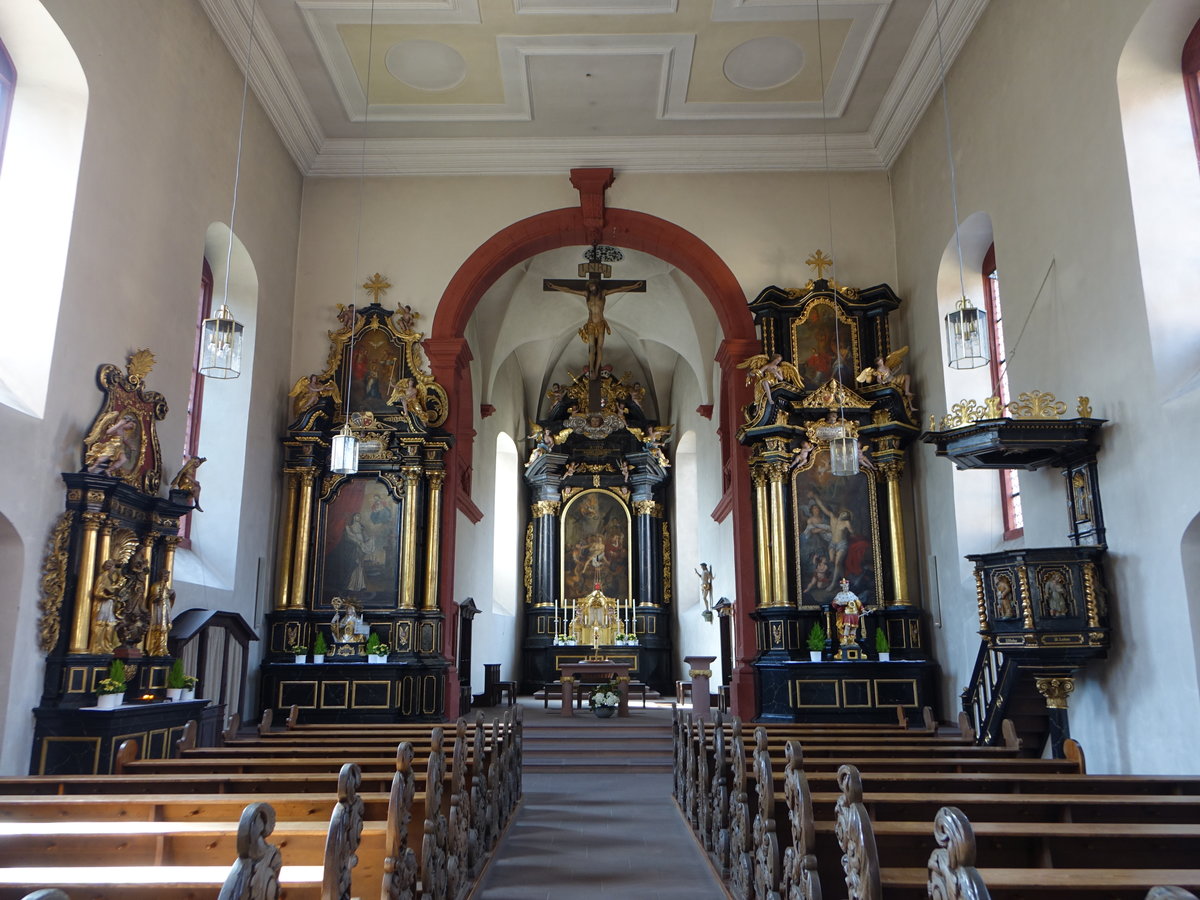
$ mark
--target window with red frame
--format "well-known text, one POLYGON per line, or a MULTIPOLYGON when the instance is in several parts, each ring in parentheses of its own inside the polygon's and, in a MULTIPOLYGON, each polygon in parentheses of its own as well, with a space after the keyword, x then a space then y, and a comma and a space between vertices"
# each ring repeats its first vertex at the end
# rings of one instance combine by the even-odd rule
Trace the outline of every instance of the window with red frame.
MULTIPOLYGON (((986 310, 989 324, 990 364, 993 394, 999 398, 1002 406, 1006 407, 1011 398, 1008 384, 1004 335, 998 275, 994 243, 985 254, 982 271, 985 293, 986 310)), ((1018 479, 1015 470, 1000 470, 1001 493, 1004 522, 1004 539, 1009 540, 1023 535, 1023 517, 1018 479)))
POLYGON ((0 165, 2 165, 8 124, 12 107, 13 99, 16 83, 16 70, 1 40, 0 43, 0 165))
MULTIPOLYGON (((204 379, 199 373, 202 334, 204 320, 211 315, 213 291, 213 275, 207 259, 203 259, 201 274, 195 344, 191 371, 184 437, 184 459, 198 454, 204 384, 204 379)), ((193 516, 189 515, 183 518, 181 530, 182 546, 190 548, 190 528, 193 516)))
POLYGON ((1184 83, 1198 159, 1200 163, 1200 21, 1197 21, 1185 42, 1181 57, 1181 64, 1184 83))

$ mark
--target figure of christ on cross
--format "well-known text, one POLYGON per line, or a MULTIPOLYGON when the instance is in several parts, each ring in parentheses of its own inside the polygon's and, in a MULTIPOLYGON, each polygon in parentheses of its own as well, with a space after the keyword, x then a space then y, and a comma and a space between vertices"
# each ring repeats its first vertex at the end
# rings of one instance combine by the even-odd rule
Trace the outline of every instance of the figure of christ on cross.
POLYGON ((612 333, 604 314, 607 296, 614 293, 631 292, 646 292, 645 281, 623 281, 615 280, 603 281, 599 272, 589 272, 587 280, 543 280, 543 290, 554 290, 584 297, 588 312, 588 320, 579 331, 580 338, 588 345, 588 376, 591 381, 597 381, 600 376, 605 335, 612 333))

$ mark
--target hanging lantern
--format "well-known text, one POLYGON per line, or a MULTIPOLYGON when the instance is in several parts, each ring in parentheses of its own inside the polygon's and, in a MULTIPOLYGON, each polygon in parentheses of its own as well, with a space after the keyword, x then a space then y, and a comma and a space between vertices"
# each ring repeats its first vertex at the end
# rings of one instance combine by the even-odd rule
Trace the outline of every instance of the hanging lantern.
POLYGON ((971 369, 987 365, 989 361, 985 312, 975 307, 968 298, 964 297, 956 304, 956 309, 945 316, 947 342, 949 358, 948 364, 951 369, 971 369))
POLYGON ((331 442, 330 469, 334 474, 350 475, 357 474, 358 468, 359 442, 347 422, 338 434, 334 435, 331 442))
POLYGON ((223 379, 237 378, 240 374, 243 342, 243 326, 234 319, 226 304, 222 303, 216 315, 203 320, 201 342, 200 374, 210 378, 223 379))
POLYGON ((859 474, 859 449, 857 437, 846 436, 842 436, 829 441, 830 458, 830 472, 836 476, 851 476, 859 474))

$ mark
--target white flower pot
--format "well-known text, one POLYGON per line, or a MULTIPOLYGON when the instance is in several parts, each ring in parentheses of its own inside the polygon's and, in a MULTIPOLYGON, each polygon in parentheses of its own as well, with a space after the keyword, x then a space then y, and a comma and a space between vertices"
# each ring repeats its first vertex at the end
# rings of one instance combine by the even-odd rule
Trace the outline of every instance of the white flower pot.
POLYGON ((810 650, 810 661, 817 662, 822 662, 823 651, 817 650, 810 650))
POLYGON ((181 699, 184 689, 180 688, 167 688, 166 691, 167 699, 171 701, 177 701, 181 699))
POLYGON ((324 654, 317 654, 313 653, 313 664, 321 664, 324 662, 325 656, 324 654))
POLYGON ((294 655, 294 660, 295 664, 305 664, 307 661, 307 654, 300 654, 298 653, 294 655))
POLYGON ((890 661, 890 651, 886 652, 878 652, 878 660, 882 662, 886 662, 890 661))
POLYGON ((382 664, 387 662, 388 658, 388 654, 368 654, 368 662, 372 664, 382 664))
POLYGON ((97 695, 97 700, 96 707, 103 709, 115 709, 121 705, 123 698, 123 694, 117 693, 112 694, 101 694, 97 695))
POLYGON ((182 701, 190 701, 195 699, 195 689, 193 688, 191 689, 183 689, 180 699, 182 701))

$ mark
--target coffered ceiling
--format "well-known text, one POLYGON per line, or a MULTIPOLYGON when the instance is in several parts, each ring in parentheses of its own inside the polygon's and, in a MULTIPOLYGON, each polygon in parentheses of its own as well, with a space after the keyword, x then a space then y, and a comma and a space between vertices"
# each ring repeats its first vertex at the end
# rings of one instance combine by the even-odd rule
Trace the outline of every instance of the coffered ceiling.
POLYGON ((627 171, 777 171, 825 167, 865 169, 888 168, 939 83, 939 42, 949 65, 988 0, 436 0, 200 0, 239 65, 246 63, 253 15, 252 85, 302 171, 319 175, 358 174, 364 166, 369 174, 555 173, 577 166, 604 165, 627 171))

